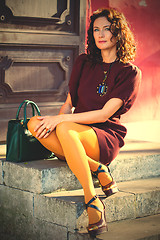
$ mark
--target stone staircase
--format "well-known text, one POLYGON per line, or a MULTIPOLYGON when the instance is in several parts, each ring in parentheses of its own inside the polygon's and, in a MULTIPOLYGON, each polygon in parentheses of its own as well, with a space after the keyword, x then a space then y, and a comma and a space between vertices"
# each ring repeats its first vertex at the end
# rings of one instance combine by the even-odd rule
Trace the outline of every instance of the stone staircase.
MULTIPOLYGON (((56 158, 48 160, 44 160, 20 163, 5 162, 4 145, 0 145, 0 225, 0 239, 4 240, 82 240, 90 239, 89 234, 82 234, 88 224, 88 219, 84 204, 83 191, 78 181, 70 170, 65 162, 60 161, 56 158)), ((94 180, 96 191, 106 206, 106 210, 107 220, 109 224, 109 231, 114 222, 123 223, 123 220, 130 220, 160 214, 160 144, 148 142, 127 140, 126 144, 122 149, 118 157, 111 163, 110 167, 112 174, 118 185, 120 192, 106 199, 105 196, 94 180)), ((106 239, 113 234, 110 231, 102 236, 97 237, 97 239, 106 239)), ((160 228, 156 235, 160 237, 160 228)), ((131 238, 134 240, 137 240, 141 238, 131 238)))

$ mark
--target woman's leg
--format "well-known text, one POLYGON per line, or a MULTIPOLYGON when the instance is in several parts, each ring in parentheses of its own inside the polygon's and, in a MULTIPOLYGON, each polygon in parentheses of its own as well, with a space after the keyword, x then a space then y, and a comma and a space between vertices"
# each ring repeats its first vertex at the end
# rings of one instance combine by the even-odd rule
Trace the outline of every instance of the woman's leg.
MULTIPOLYGON (((45 139, 39 139, 40 142, 47 148, 57 154, 65 157, 67 161, 68 165, 80 182, 84 190, 85 199, 85 203, 88 203, 92 197, 96 195, 92 179, 90 168, 88 161, 88 155, 97 161, 99 160, 99 146, 97 137, 93 129, 88 126, 74 123, 67 122, 63 122, 57 126, 56 131, 54 131, 45 139)), ((99 221, 101 217, 101 213, 94 209, 89 207, 88 210, 89 219, 89 223, 94 223, 99 221)), ((28 123, 28 128, 33 135, 36 136, 34 130, 39 121, 36 117, 32 117, 28 123)), ((103 211, 103 206, 100 200, 96 199, 93 204, 97 205, 103 211)))
MULTIPOLYGON (((64 158, 64 154, 60 143, 56 135, 56 131, 53 131, 46 139, 44 138, 38 139, 41 143, 41 144, 54 153, 55 153, 55 155, 59 157, 59 158, 63 160, 64 158)), ((37 119, 37 116, 31 118, 27 125, 28 125, 28 128, 30 132, 31 132, 34 137, 36 137, 36 132, 34 132, 35 127, 38 125, 40 120, 37 119)))
MULTIPOLYGON (((64 155, 62 147, 58 138, 57 137, 56 131, 54 131, 46 138, 37 139, 45 146, 45 147, 57 155, 62 157, 63 159, 64 157, 64 155)), ((85 141, 85 132, 82 132, 81 135, 83 137, 81 137, 83 141, 82 142, 85 149, 86 153, 88 157, 88 160, 91 164, 91 168, 93 164, 93 169, 90 169, 94 171, 95 171, 96 166, 100 165, 96 163, 94 164, 95 161, 99 161, 99 146, 97 141, 98 151, 95 151, 95 146, 93 142, 94 141, 88 141, 90 142, 85 141)), ((28 128, 34 137, 36 137, 36 132, 34 132, 35 127, 36 127, 40 120, 37 119, 37 116, 33 116, 28 123, 28 128)), ((96 136, 96 135, 94 132, 93 134, 96 136)))
MULTIPOLYGON (((90 134, 86 139, 86 133, 88 133, 87 131, 81 131, 80 136, 81 134, 81 141, 85 150, 90 168, 91 171, 95 171, 98 169, 99 165, 99 159, 100 153, 99 146, 96 133, 95 134, 94 130, 86 126, 86 127, 90 129, 89 134, 90 132, 90 134)), ((65 159, 63 150, 60 142, 58 138, 57 139, 56 131, 54 131, 45 139, 43 138, 38 140, 45 146, 45 147, 51 151, 58 157, 63 160, 65 159)), ((28 123, 28 127, 31 133, 35 136, 36 136, 36 133, 34 131, 35 127, 36 127, 40 120, 38 120, 36 116, 34 117, 32 117, 28 123)), ((99 173, 98 177, 100 181, 103 186, 106 185, 112 181, 112 179, 110 175, 102 172, 103 173, 99 173)), ((103 165, 103 169, 107 171, 108 171, 107 167, 103 165)), ((81 125, 84 126, 86 125, 81 125)))
MULTIPOLYGON (((94 188, 90 168, 92 171, 96 171, 99 165, 99 159, 100 153, 98 141, 97 136, 93 129, 89 126, 77 124, 75 123, 65 122, 58 125, 56 131, 54 131, 45 139, 43 138, 39 140, 44 146, 53 152, 62 159, 65 157, 69 166, 80 182, 84 190, 85 199, 86 204, 96 193, 94 188)), ((95 223, 100 219, 101 215, 99 212, 92 208, 88 208, 89 220, 90 223, 95 223)), ((32 117, 28 124, 28 128, 35 137, 36 134, 34 130, 39 121, 36 117, 32 117)), ((101 210, 103 206, 101 202, 98 199, 94 201, 95 206, 96 204, 101 210)), ((106 182, 111 180, 106 178, 106 174, 102 173, 98 174, 104 175, 105 183, 104 185, 108 183, 106 182)))
MULTIPOLYGON (((81 137, 81 140, 87 156, 88 157, 88 161, 91 171, 95 171, 98 169, 99 165, 99 157, 100 155, 99 146, 96 134, 93 129, 89 128, 90 130, 90 138, 86 140, 86 132, 88 131, 83 131, 80 133, 81 137), (93 141, 93 138, 95 139, 97 139, 93 141), (95 141, 97 142, 95 143, 94 141, 95 141)), ((63 160, 65 159, 63 150, 60 142, 58 138, 57 139, 56 131, 54 131, 45 139, 43 138, 38 140, 45 146, 45 147, 51 151, 58 157, 63 160)), ((36 136, 36 133, 34 131, 35 127, 36 127, 40 120, 38 120, 36 116, 34 117, 32 117, 28 123, 28 127, 33 136, 36 136)), ((108 175, 102 172, 98 176, 100 181, 103 186, 106 185, 112 181, 112 179, 108 173, 108 175)), ((106 166, 103 165, 103 169, 108 170, 106 166)), ((84 126, 86 125, 81 125, 84 126)))
MULTIPOLYGON (((61 144, 65 157, 69 167, 74 174, 82 185, 84 191, 85 203, 88 203, 96 194, 93 182, 87 155, 92 155, 92 157, 98 161, 99 159, 99 146, 97 137, 94 131, 91 127, 84 125, 74 123, 70 122, 63 122, 58 124, 56 129, 56 133, 59 140, 61 144)), ((89 224, 98 222, 101 218, 101 213, 95 209, 88 207, 89 224)), ((96 199, 93 204, 100 208, 103 212, 103 206, 100 200, 96 199)))

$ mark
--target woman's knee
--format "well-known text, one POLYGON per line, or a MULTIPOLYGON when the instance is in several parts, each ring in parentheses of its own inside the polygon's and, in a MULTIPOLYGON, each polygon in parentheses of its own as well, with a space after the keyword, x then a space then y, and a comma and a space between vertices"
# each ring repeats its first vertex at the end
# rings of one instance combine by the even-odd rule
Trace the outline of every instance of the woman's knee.
POLYGON ((40 120, 37 119, 37 116, 35 116, 31 118, 27 124, 28 129, 33 135, 34 131, 35 127, 36 127, 40 120))
POLYGON ((62 135, 67 134, 68 130, 72 128, 72 124, 74 123, 68 122, 64 122, 66 121, 59 123, 56 127, 56 132, 57 136, 58 136, 62 135))

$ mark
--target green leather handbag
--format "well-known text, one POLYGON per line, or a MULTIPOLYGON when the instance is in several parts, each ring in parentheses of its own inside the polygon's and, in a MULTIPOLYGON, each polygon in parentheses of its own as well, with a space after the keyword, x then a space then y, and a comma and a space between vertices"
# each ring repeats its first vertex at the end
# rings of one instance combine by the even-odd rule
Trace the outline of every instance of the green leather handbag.
POLYGON ((20 105, 17 111, 16 118, 17 119, 11 120, 8 122, 7 141, 7 145, 6 160, 12 162, 20 162, 37 160, 46 159, 52 157, 52 152, 45 148, 29 131, 27 127, 27 123, 29 120, 29 118, 27 118, 27 112, 26 114, 27 107, 29 104, 32 108, 32 115, 35 116, 35 111, 40 117, 40 111, 37 105, 32 101, 28 100, 24 100, 20 105), (19 115, 20 111, 23 105, 24 107, 24 117, 23 119, 19 119, 19 115))

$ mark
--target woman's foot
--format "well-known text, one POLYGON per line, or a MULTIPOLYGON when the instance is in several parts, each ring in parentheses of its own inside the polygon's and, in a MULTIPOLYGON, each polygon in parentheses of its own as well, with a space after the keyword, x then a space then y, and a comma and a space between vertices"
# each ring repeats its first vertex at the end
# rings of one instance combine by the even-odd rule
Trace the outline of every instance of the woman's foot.
POLYGON ((96 196, 94 196, 86 205, 87 213, 88 211, 89 221, 89 225, 87 229, 89 234, 94 237, 97 235, 102 233, 108 231, 108 229, 106 221, 105 211, 105 207, 102 201, 96 196), (94 203, 94 204, 91 203, 95 202, 94 203))
POLYGON ((102 212, 104 208, 103 204, 97 196, 96 196, 91 199, 94 199, 94 205, 101 211, 97 211, 95 208, 91 207, 87 207, 87 203, 86 206, 89 220, 89 224, 92 224, 99 221, 101 218, 101 212, 102 212))
POLYGON ((110 172, 109 167, 108 167, 104 165, 100 164, 97 170, 97 171, 92 172, 93 176, 98 178, 101 185, 102 189, 106 196, 107 197, 108 197, 113 194, 119 191, 118 190, 118 189, 116 184, 113 179, 113 177, 112 177, 110 172))

